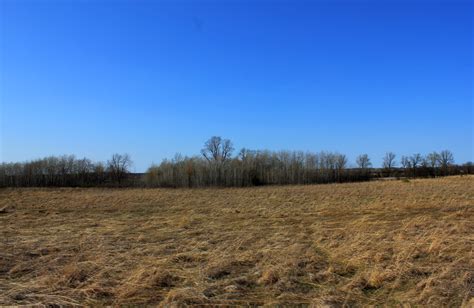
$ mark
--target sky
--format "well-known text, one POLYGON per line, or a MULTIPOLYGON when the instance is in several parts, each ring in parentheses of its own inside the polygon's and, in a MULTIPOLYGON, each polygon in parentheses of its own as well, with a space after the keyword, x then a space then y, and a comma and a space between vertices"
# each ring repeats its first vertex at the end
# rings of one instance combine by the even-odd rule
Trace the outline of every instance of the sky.
POLYGON ((235 148, 317 151, 336 151, 346 154, 353 165, 357 155, 367 153, 376 167, 386 151, 394 151, 398 156, 450 149, 459 163, 474 160, 474 120, 473 29, 474 1, 401 0, 383 1, 358 0, 284 1, 91 1, 84 0, 51 1, 0 0, 0 161, 24 161, 51 155, 71 154, 104 162, 114 153, 129 153, 134 161, 133 171, 140 172, 165 158, 171 158, 178 152, 184 155, 197 155, 207 139, 214 135, 232 139, 235 148))

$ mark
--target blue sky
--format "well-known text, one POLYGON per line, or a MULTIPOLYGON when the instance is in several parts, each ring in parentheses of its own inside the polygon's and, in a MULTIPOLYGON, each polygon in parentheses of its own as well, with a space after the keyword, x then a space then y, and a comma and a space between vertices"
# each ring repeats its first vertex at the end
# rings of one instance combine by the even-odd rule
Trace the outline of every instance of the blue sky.
POLYGON ((1 44, 1 126, 0 161, 22 161, 54 154, 74 154, 104 161, 114 152, 132 154, 135 171, 143 171, 153 162, 158 162, 179 152, 185 155, 198 154, 204 141, 213 134, 232 139, 236 148, 267 149, 324 150, 337 151, 347 154, 353 163, 357 154, 368 153, 377 166, 386 151, 394 151, 399 155, 451 149, 457 162, 474 160, 473 119, 473 1, 165 1, 26 1, 0 0, 1 44))

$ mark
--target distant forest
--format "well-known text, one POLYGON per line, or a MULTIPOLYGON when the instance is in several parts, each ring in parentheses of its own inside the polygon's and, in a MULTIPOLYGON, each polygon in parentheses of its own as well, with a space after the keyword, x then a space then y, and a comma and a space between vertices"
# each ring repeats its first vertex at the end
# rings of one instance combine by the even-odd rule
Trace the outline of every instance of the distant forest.
POLYGON ((361 154, 356 158, 356 167, 350 168, 346 155, 333 152, 274 151, 241 149, 235 156, 233 144, 230 140, 215 136, 206 141, 199 155, 189 157, 178 154, 171 160, 165 159, 161 164, 150 166, 145 174, 131 173, 132 159, 128 154, 115 154, 106 162, 94 162, 86 158, 78 159, 74 155, 52 156, 25 162, 1 163, 0 168, 0 187, 191 187, 242 187, 266 185, 333 183, 367 181, 372 179, 392 177, 397 178, 433 177, 468 174, 474 173, 474 164, 470 162, 461 165, 455 163, 453 154, 448 150, 430 153, 426 155, 416 154, 398 157, 390 151, 384 154, 382 168, 373 168, 368 154, 361 154))

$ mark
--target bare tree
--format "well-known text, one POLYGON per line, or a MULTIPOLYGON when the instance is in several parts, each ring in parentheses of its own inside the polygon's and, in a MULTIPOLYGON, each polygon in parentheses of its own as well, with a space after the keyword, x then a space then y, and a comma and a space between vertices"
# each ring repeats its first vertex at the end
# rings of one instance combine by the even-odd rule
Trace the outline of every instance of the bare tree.
POLYGON ((450 165, 454 163, 454 157, 452 153, 448 150, 444 150, 440 152, 439 157, 439 163, 442 168, 446 168, 450 165))
POLYGON ((364 169, 370 168, 372 165, 371 161, 370 163, 370 159, 368 155, 369 154, 362 154, 357 157, 356 162, 359 168, 364 169))
POLYGON ((411 163, 410 158, 406 156, 402 156, 400 162, 404 170, 405 176, 408 176, 409 174, 409 170, 411 167, 411 163))
POLYGON ((340 183, 341 179, 341 176, 343 171, 346 167, 348 161, 346 155, 337 153, 336 155, 335 153, 335 165, 337 173, 337 179, 340 183))
POLYGON ((414 154, 409 158, 410 162, 410 165, 413 170, 413 177, 416 177, 416 171, 421 162, 422 162, 423 158, 421 154, 417 153, 415 154, 414 154))
POLYGON ((348 161, 346 155, 337 153, 336 155, 335 153, 335 163, 336 169, 340 170, 345 169, 348 161))
POLYGON ((204 157, 204 158, 210 162, 214 162, 223 163, 229 159, 234 149, 232 143, 229 139, 223 139, 217 136, 214 136, 205 142, 204 147, 201 151, 201 153, 204 157))
POLYGON ((392 170, 396 165, 396 157, 395 153, 391 152, 387 152, 383 158, 382 166, 388 174, 388 176, 391 176, 392 174, 392 170))
POLYGON ((438 153, 436 152, 431 152, 433 153, 429 153, 426 157, 426 160, 427 164, 430 169, 431 175, 436 177, 438 175, 439 159, 440 158, 438 153))
POLYGON ((120 184, 122 183, 126 176, 129 172, 129 168, 132 166, 132 162, 131 157, 127 154, 114 154, 111 159, 107 161, 108 172, 109 172, 112 178, 120 184))
POLYGON ((433 152, 429 154, 428 154, 426 158, 427 158, 428 165, 432 168, 433 168, 437 167, 440 161, 440 156, 437 152, 433 152))
POLYGON ((201 151, 201 153, 203 156, 209 163, 211 167, 211 172, 210 177, 215 185, 221 185, 226 184, 222 181, 224 170, 224 165, 230 160, 232 153, 234 149, 232 143, 229 139, 223 139, 218 136, 214 136, 205 142, 204 147, 201 151))
POLYGON ((390 170, 396 166, 396 160, 395 162, 396 156, 393 152, 387 152, 384 157, 383 160, 383 167, 386 169, 390 170))

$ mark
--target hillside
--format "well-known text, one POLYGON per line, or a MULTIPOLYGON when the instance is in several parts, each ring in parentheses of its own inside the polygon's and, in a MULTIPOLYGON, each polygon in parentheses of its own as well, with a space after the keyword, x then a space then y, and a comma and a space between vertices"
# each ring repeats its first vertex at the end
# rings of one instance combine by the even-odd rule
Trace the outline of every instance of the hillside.
POLYGON ((456 176, 437 179, 298 186, 213 189, 0 189, 0 236, 0 305, 36 304, 87 305, 109 304, 122 305, 219 304, 229 305, 296 304, 312 304, 318 306, 405 304, 436 306, 467 306, 474 296, 474 176, 456 176))

